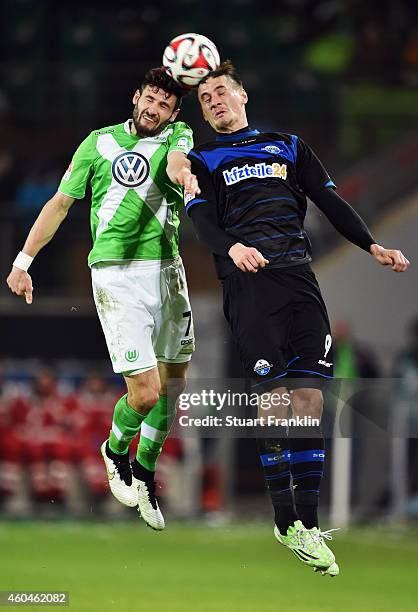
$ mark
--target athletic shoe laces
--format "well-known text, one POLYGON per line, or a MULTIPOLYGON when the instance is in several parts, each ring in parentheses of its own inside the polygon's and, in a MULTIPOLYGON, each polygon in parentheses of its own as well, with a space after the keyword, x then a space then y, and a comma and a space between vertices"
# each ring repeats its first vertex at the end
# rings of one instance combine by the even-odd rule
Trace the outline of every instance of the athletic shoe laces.
POLYGON ((292 543, 294 546, 303 547, 305 546, 305 535, 304 531, 299 529, 295 529, 293 533, 291 535, 292 539, 292 543))
POLYGON ((331 540, 333 539, 333 537, 330 533, 338 530, 341 528, 335 528, 325 531, 321 531, 319 528, 316 533, 311 533, 311 537, 318 543, 321 545, 325 544, 324 543, 324 539, 331 540))

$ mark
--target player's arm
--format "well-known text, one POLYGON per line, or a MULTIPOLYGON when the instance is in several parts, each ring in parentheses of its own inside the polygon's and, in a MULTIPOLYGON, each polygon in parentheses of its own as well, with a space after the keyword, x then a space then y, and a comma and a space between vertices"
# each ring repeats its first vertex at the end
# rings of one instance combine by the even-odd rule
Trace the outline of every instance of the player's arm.
POLYGON ((182 186, 185 190, 186 193, 194 196, 200 193, 199 185, 196 176, 192 174, 190 162, 185 154, 180 151, 172 151, 168 153, 167 161, 167 167, 166 171, 168 176, 172 182, 182 186))
POLYGON ((177 122, 173 124, 173 134, 169 140, 169 149, 167 159, 167 166, 166 171, 170 180, 174 183, 182 186, 187 194, 194 196, 200 193, 198 182, 196 176, 192 173, 190 160, 187 157, 188 152, 193 148, 193 134, 191 128, 186 124, 182 122, 177 122))
POLYGON ((33 259, 46 244, 48 244, 55 234, 62 222, 66 217, 69 210, 75 199, 58 191, 44 206, 29 233, 23 248, 17 257, 12 267, 12 269, 7 279, 7 283, 11 291, 20 296, 25 296, 27 304, 32 303, 32 292, 33 290, 31 278, 27 271, 33 259))
POLYGON ((212 253, 231 257, 237 267, 244 272, 256 272, 260 267, 264 267, 268 262, 256 248, 246 246, 219 227, 217 213, 216 196, 209 171, 202 160, 193 152, 189 156, 191 163, 191 169, 198 179, 201 191, 198 197, 186 196, 185 199, 187 212, 191 218, 197 231, 198 237, 209 249, 212 253))
POLYGON ((298 157, 297 166, 298 178, 306 194, 327 217, 340 234, 353 243, 372 255, 381 265, 390 265, 395 272, 404 272, 410 263, 400 250, 387 249, 377 244, 365 222, 358 214, 335 190, 335 185, 330 179, 322 164, 312 150, 299 140, 298 145, 298 157))

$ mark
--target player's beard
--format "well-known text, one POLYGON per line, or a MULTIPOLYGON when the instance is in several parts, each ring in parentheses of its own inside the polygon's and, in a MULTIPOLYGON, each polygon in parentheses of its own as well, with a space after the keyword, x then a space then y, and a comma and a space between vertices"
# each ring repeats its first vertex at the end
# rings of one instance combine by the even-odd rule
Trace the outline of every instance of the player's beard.
POLYGON ((142 111, 140 115, 137 107, 134 107, 132 119, 138 136, 143 137, 151 137, 156 135, 160 133, 166 126, 170 121, 170 119, 168 119, 155 127, 156 128, 148 128, 143 126, 140 122, 141 116, 145 111, 142 111))

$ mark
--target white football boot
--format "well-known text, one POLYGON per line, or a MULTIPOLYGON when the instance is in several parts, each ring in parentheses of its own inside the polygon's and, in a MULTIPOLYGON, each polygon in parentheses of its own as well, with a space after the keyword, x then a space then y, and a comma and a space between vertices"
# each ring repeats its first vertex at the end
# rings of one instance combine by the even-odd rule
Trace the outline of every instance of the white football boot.
POLYGON ((155 530, 163 530, 165 526, 164 518, 159 507, 155 492, 155 488, 156 484, 154 478, 154 473, 147 470, 135 460, 132 464, 133 484, 137 491, 137 496, 138 512, 148 526, 155 530))
POLYGON ((102 444, 100 449, 106 468, 110 489, 115 498, 124 505, 130 507, 135 507, 138 503, 138 493, 137 489, 132 482, 132 472, 128 453, 124 455, 118 455, 110 450, 108 444, 108 439, 102 444))

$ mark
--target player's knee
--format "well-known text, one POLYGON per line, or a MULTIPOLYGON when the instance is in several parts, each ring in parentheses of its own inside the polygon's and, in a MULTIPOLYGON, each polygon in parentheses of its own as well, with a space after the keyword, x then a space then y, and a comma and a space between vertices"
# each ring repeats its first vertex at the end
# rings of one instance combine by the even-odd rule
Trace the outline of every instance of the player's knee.
POLYGON ((186 380, 186 376, 185 374, 175 379, 170 379, 164 383, 163 382, 161 393, 173 397, 178 397, 182 394, 186 387, 187 382, 186 380))
POLYGON ((187 370, 188 364, 172 364, 169 369, 167 368, 165 375, 162 379, 161 394, 173 397, 178 397, 185 390, 187 382, 187 370))
POLYGON ((141 385, 132 390, 129 391, 128 396, 128 404, 135 410, 142 414, 148 414, 153 407, 159 399, 159 389, 154 388, 141 385))
POLYGON ((310 416, 314 418, 320 419, 322 414, 323 406, 323 398, 322 391, 318 389, 294 389, 292 395, 292 405, 295 416, 310 416))

